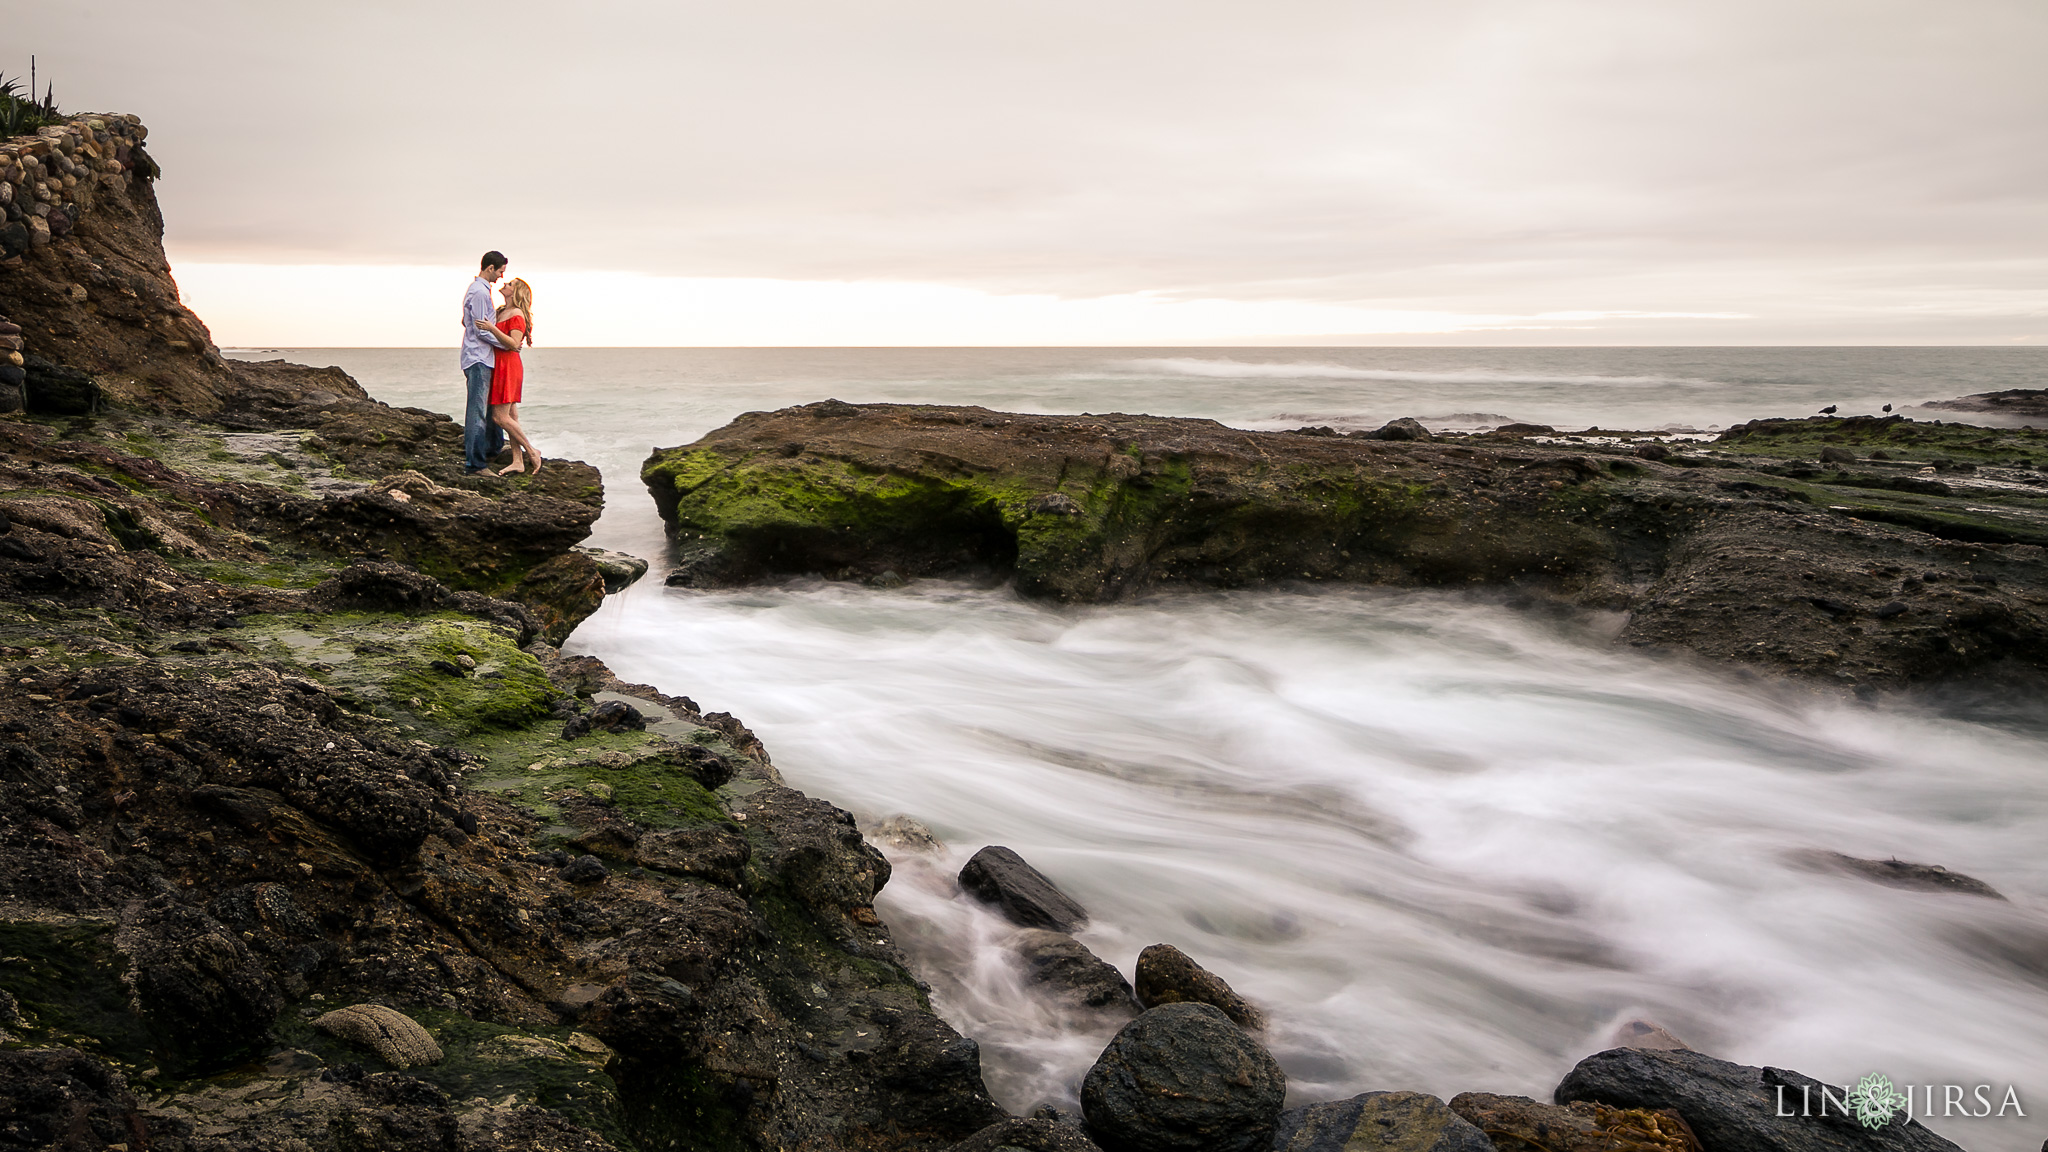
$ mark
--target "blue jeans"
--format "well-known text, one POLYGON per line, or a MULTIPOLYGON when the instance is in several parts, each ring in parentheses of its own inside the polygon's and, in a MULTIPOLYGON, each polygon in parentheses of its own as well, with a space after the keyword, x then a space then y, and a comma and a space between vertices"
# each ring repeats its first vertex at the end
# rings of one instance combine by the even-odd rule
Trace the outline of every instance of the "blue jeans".
POLYGON ((467 391, 467 400, 464 422, 464 452, 466 469, 473 472, 482 469, 502 450, 505 440, 503 430, 489 419, 489 400, 493 370, 490 364, 474 364, 464 369, 467 391))

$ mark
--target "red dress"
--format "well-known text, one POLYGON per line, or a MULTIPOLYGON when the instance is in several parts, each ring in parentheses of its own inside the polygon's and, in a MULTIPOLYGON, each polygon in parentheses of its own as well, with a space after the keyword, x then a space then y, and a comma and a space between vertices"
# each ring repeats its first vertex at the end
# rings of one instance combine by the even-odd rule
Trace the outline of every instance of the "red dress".
MULTIPOLYGON (((521 402, 523 386, 523 365, 519 351, 500 349, 495 350, 495 363, 488 403, 493 406, 521 402)), ((515 314, 499 326, 508 333, 526 331, 525 318, 515 314)))

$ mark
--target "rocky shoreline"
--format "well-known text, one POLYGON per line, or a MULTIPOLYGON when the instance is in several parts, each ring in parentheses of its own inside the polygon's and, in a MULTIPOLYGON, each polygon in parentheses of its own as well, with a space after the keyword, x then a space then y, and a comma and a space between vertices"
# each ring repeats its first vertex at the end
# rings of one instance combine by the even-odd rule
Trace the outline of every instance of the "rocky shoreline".
POLYGON ((602 477, 573 460, 512 480, 461 475, 458 429, 443 415, 378 404, 341 370, 226 361, 178 297, 163 256, 151 165, 113 152, 98 132, 123 118, 91 117, 4 148, 12 200, 64 225, 0 258, 0 326, 8 351, 0 418, 0 709, 0 1132, 11 1146, 93 1149, 943 1148, 1003 1118, 981 1085, 976 1047, 938 1019, 871 906, 889 868, 842 810, 787 788, 744 725, 552 647, 645 564, 578 547, 604 505, 602 477), (20 181, 72 165, 76 179, 20 181))
MULTIPOLYGON (((1913 1123, 1763 1118, 1775 1085, 1813 1082, 1676 1050, 1650 1025, 1575 1068, 1555 1100, 1389 1091, 1286 1109, 1284 1078, 1257 1040, 1263 1012, 1177 950, 1147 949, 1133 984, 1066 934, 1085 911, 992 849, 967 887, 1040 919, 1029 961, 1047 989, 1132 1018, 1083 1084, 1084 1113, 1007 1117, 984 1089, 976 1046, 940 1018, 872 905, 891 868, 846 812, 788 787, 744 723, 555 648, 636 565, 579 548, 606 497, 597 471, 570 460, 514 480, 460 475, 459 432, 443 415, 380 405, 340 370, 225 361, 171 282, 140 124, 131 117, 86 117, 0 149, 9 223, 0 277, 0 633, 0 1141, 12 1146, 162 1152, 337 1149, 1290 1149, 1688 1149, 1952 1147, 1913 1123)), ((685 540, 685 582, 817 569, 873 578, 987 566, 1037 593, 1091 599, 1162 584, 1337 578, 1404 584, 1489 584, 1576 605, 1639 605, 1639 640, 1720 654, 1686 629, 1767 629, 1792 651, 1833 644, 1828 660, 1747 659, 1872 683, 2034 665, 2040 551, 2024 500, 1995 516, 1955 501, 1959 454, 1936 491, 1842 481, 1914 470, 1813 467, 1806 431, 1752 426, 1744 459, 1507 437, 1457 442, 1242 433, 1202 422, 865 408, 831 402, 743 420, 649 466, 657 497, 685 540), (1732 579, 1766 562, 1804 565, 1797 591, 1827 619, 1709 617, 1732 579), (1874 571, 1875 556, 1916 557, 1895 587, 1874 571), (935 450, 890 437, 935 429, 952 438, 935 450), (1914 599, 1903 614, 1871 606, 1881 592, 1914 599), (1390 526, 1360 546, 1361 516, 1390 526)), ((1834 860, 1883 880, 1980 895, 1960 877, 1834 860)))

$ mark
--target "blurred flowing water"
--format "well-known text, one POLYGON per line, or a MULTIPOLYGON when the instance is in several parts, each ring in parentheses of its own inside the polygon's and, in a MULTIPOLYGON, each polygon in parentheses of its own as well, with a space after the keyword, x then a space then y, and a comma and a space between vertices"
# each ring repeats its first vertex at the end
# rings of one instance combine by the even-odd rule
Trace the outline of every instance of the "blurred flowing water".
MULTIPOLYGON (((1029 992, 1007 949, 1010 928, 956 890, 951 875, 982 844, 1008 844, 1092 910, 1084 942, 1127 973, 1145 944, 1173 942, 1272 1012, 1271 1042, 1299 1103, 1379 1088, 1547 1095, 1561 1075, 1630 1017, 1650 1017, 1707 1053, 1849 1083, 1872 1071, 1903 1084, 2013 1085, 2029 1116, 1923 1120, 1970 1149, 2033 1150, 2048 1127, 2048 714, 2030 699, 1835 701, 1607 647, 1615 619, 1544 620, 1470 596, 1329 587, 1159 596, 1111 606, 1063 608, 1020 601, 1006 590, 930 580, 889 592, 817 581, 707 594, 660 585, 661 528, 635 477, 650 447, 685 443, 742 411, 822 399, 977 403, 1007 409, 1204 415, 1239 426, 1372 425, 1400 415, 1474 424, 1516 419, 1573 427, 1690 427, 2041 385, 2048 355, 2032 349, 539 350, 530 354, 525 424, 544 452, 587 459, 606 470, 610 505, 593 542, 655 558, 658 571, 603 607, 570 641, 620 672, 738 714, 761 735, 792 784, 873 820, 906 812, 947 842, 938 857, 901 853, 880 905, 950 1021, 982 1043, 989 1086, 1010 1109, 1071 1100, 1113 1025, 1054 1009, 1029 992), (1810 849, 1937 863, 1989 882, 2009 900, 1901 890, 1800 864, 1810 849)), ((451 411, 460 397, 448 350, 285 350, 296 361, 343 364, 382 400, 451 411)))

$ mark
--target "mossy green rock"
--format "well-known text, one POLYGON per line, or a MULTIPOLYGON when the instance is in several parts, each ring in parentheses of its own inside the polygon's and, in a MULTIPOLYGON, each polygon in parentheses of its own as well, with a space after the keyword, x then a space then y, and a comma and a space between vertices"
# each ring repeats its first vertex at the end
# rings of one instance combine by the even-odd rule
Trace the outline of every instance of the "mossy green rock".
POLYGON ((802 572, 886 585, 927 574, 1008 577, 1024 595, 1085 603, 1172 585, 1229 588, 1308 580, 1495 591, 1513 600, 1628 612, 1616 639, 1852 686, 1983 675, 2041 677, 2048 664, 2048 480, 2031 467, 2048 454, 2043 434, 1886 419, 1751 422, 1707 446, 1638 448, 1639 434, 1534 431, 1416 441, 1233 429, 1212 421, 1125 415, 1028 415, 969 408, 824 402, 743 417, 689 445, 654 452, 641 472, 675 540, 671 584, 707 588, 802 572), (1824 469, 1810 459, 1825 445, 1854 457, 1824 469))
POLYGON ((1037 416, 938 406, 848 405, 830 402, 749 415, 689 446, 655 452, 641 472, 676 539, 680 562, 670 583, 713 586, 791 570, 870 578, 984 569, 1013 575, 1025 594, 1072 601, 1108 600, 1141 588, 1172 583, 1242 586, 1300 578, 1423 584, 1477 583, 1539 574, 1574 587, 1600 579, 1612 559, 1610 543, 1580 523, 1596 506, 1538 486, 1527 512, 1457 498, 1443 483, 1442 460, 1408 458, 1403 444, 1245 432, 1210 421, 1139 416, 1037 416))

